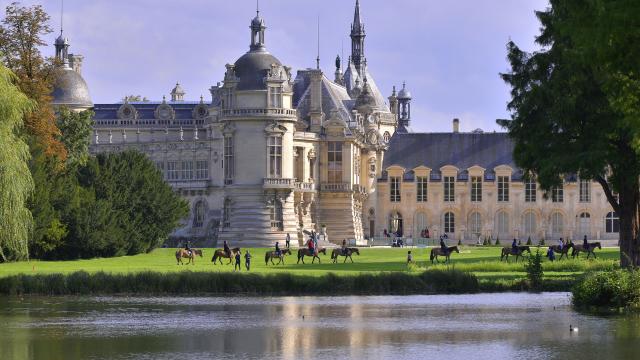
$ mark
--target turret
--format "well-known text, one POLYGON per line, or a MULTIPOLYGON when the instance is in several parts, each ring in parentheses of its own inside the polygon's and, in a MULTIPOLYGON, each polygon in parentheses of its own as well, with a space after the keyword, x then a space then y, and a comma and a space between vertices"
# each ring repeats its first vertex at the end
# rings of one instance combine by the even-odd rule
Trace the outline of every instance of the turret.
POLYGON ((398 128, 397 132, 403 133, 410 132, 411 108, 411 101, 412 99, 410 91, 406 87, 406 83, 403 82, 403 87, 398 94, 397 98, 398 104, 398 128))
POLYGON ((359 0, 356 0, 355 10, 354 15, 354 20, 351 26, 351 32, 350 36, 352 40, 352 49, 351 60, 353 63, 359 74, 363 75, 363 65, 365 60, 364 43, 365 37, 366 37, 364 25, 361 20, 360 15, 360 11, 359 0))

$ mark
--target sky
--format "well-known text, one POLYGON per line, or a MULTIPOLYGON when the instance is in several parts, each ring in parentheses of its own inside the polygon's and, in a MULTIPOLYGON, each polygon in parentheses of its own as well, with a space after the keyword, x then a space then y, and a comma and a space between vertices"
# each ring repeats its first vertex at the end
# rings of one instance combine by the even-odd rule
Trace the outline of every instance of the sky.
MULTIPOLYGON (((370 71, 384 96, 389 96, 394 85, 400 88, 404 80, 412 94, 412 128, 416 131, 451 131, 452 118, 459 118, 461 131, 471 131, 478 128, 488 131, 500 131, 495 119, 509 117, 506 105, 510 98, 508 87, 498 75, 509 70, 506 54, 506 44, 510 39, 529 52, 539 48, 533 43, 540 27, 533 11, 544 10, 548 5, 548 0, 361 0, 361 15, 366 31, 365 53, 370 71)), ((248 50, 250 38, 249 22, 255 16, 256 0, 66 0, 64 6, 64 32, 72 44, 69 52, 84 55, 83 74, 95 104, 117 102, 126 94, 140 95, 159 101, 179 81, 187 93, 186 100, 210 99, 209 88, 222 80, 226 63, 232 63, 248 50)), ((351 52, 350 27, 353 17, 355 0, 261 0, 260 13, 266 23, 266 46, 282 63, 296 70, 315 66, 319 18, 321 69, 333 80, 335 56, 343 53, 345 61, 351 52)), ((56 30, 45 39, 52 44, 60 31, 61 0, 20 0, 23 5, 42 4, 51 17, 51 26, 56 30)), ((46 57, 55 53, 51 46, 42 50, 46 57)), ((2 9, 15 0, 0 0, 2 9)))

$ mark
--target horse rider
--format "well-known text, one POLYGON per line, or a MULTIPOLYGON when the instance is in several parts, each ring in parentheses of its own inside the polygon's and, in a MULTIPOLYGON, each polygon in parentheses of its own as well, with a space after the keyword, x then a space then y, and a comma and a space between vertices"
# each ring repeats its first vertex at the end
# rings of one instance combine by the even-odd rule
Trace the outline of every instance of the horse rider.
POLYGON ((512 242, 511 249, 512 247, 512 253, 514 254, 518 254, 518 250, 517 239, 514 238, 512 242))
POLYGON ((564 246, 564 242, 562 236, 558 241, 558 246, 560 251, 562 251, 564 246))
POLYGON ((440 247, 444 255, 447 255, 448 251, 448 249, 446 245, 444 240, 445 238, 444 236, 440 236, 440 247))
POLYGON ((343 256, 346 256, 346 252, 347 246, 346 239, 343 239, 341 247, 341 251, 343 256))
POLYGON ((279 247, 279 242, 276 242, 275 245, 275 252, 276 256, 280 257, 281 255, 281 251, 279 247))
POLYGON ((286 248, 289 249, 290 247, 290 242, 291 238, 289 233, 287 233, 285 241, 286 248))
POLYGON ((226 240, 224 240, 223 245, 223 250, 229 259, 230 257, 231 259, 231 251, 228 244, 226 240))
POLYGON ((584 235, 583 242, 583 248, 586 250, 590 249, 589 248, 589 244, 587 240, 587 235, 584 235))
POLYGON ((188 240, 185 245, 185 250, 189 255, 190 257, 191 255, 191 242, 188 240))
POLYGON ((315 244, 312 238, 309 238, 308 242, 307 240, 307 245, 309 252, 313 255, 315 255, 315 244))

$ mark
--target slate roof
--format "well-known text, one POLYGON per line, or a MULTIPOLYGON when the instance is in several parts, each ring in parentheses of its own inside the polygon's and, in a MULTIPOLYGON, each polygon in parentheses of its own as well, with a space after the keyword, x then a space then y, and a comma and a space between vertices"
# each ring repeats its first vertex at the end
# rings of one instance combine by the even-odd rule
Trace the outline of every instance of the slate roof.
POLYGON ((282 65, 278 59, 268 52, 262 49, 258 49, 256 50, 252 50, 246 53, 235 62, 235 75, 239 78, 239 82, 237 86, 237 90, 264 90, 268 88, 264 80, 273 63, 281 67, 282 65))
MULTIPOLYGON (((381 93, 369 71, 367 68, 364 72, 369 86, 376 103, 376 107, 381 111, 390 111, 388 106, 386 103, 385 98, 381 93)), ((359 84, 361 87, 364 86, 364 79, 360 75, 352 62, 348 65, 344 75, 344 80, 346 87, 347 91, 351 94, 354 87, 357 79, 359 80, 359 84)))
MULTIPOLYGON (((323 75, 322 82, 322 110, 325 115, 325 119, 328 119, 333 110, 338 110, 341 118, 347 125, 352 121, 351 114, 355 101, 351 99, 345 88, 334 83, 323 75)), ((298 72, 294 87, 294 103, 298 111, 299 117, 305 121, 309 121, 310 103, 310 74, 309 70, 303 70, 298 72)))
POLYGON ((61 105, 78 106, 91 107, 93 104, 89 92, 88 86, 82 76, 75 71, 67 67, 59 69, 56 75, 52 96, 52 103, 55 105, 61 105))
MULTIPOLYGON (((186 102, 182 101, 178 102, 173 102, 167 101, 166 104, 171 106, 175 112, 176 125, 180 125, 182 119, 182 123, 188 124, 193 121, 193 111, 201 102, 186 102)), ((93 110, 95 114, 94 119, 98 125, 101 120, 110 120, 117 119, 117 111, 122 105, 121 101, 120 103, 108 104, 95 104, 93 110)), ((155 119, 155 110, 162 102, 135 102, 129 103, 138 111, 138 120, 148 120, 155 119)))
MULTIPOLYGON (((440 181, 440 168, 447 165, 451 165, 459 168, 458 180, 466 181, 468 177, 467 169, 475 165, 485 168, 485 180, 490 181, 495 180, 494 168, 501 165, 507 165, 514 169, 512 180, 522 180, 522 171, 516 165, 512 155, 514 146, 507 133, 395 133, 389 143, 389 150, 385 153, 383 170, 393 165, 398 165, 406 169, 405 179, 413 179, 412 170, 419 166, 425 166, 432 169, 431 180, 440 181)), ((382 180, 386 179, 386 174, 383 174, 382 180)))

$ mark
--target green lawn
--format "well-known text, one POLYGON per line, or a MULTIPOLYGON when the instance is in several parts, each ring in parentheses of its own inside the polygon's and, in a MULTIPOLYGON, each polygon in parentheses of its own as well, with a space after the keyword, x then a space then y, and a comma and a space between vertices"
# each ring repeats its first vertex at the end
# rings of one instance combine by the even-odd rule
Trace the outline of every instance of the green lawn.
MULTIPOLYGON (((354 263, 343 263, 341 257, 338 264, 332 264, 328 255, 322 256, 322 264, 296 264, 296 255, 287 256, 285 266, 266 266, 264 260, 265 249, 250 249, 253 256, 251 271, 257 273, 276 273, 287 272, 302 275, 319 276, 331 272, 337 274, 349 274, 400 271, 419 271, 425 268, 439 268, 444 269, 450 266, 460 270, 474 273, 481 279, 493 279, 516 280, 524 278, 525 274, 523 262, 507 264, 499 261, 500 248, 492 247, 463 247, 460 254, 453 253, 451 265, 431 265, 429 258, 430 249, 415 249, 361 248, 361 256, 353 255, 354 263), (406 267, 406 257, 408 249, 412 251, 417 265, 410 268, 406 267)), ((233 271, 232 265, 217 265, 211 263, 212 249, 204 249, 204 258, 197 258, 195 265, 176 265, 174 254, 175 249, 158 249, 149 254, 116 258, 68 261, 36 261, 0 264, 0 277, 18 274, 70 273, 75 271, 122 273, 148 271, 166 272, 187 271, 199 271, 226 272, 233 271)), ((603 270, 617 268, 619 253, 617 248, 607 248, 597 251, 598 259, 563 260, 552 263, 544 261, 545 278, 563 278, 572 277, 589 270, 603 270)))

